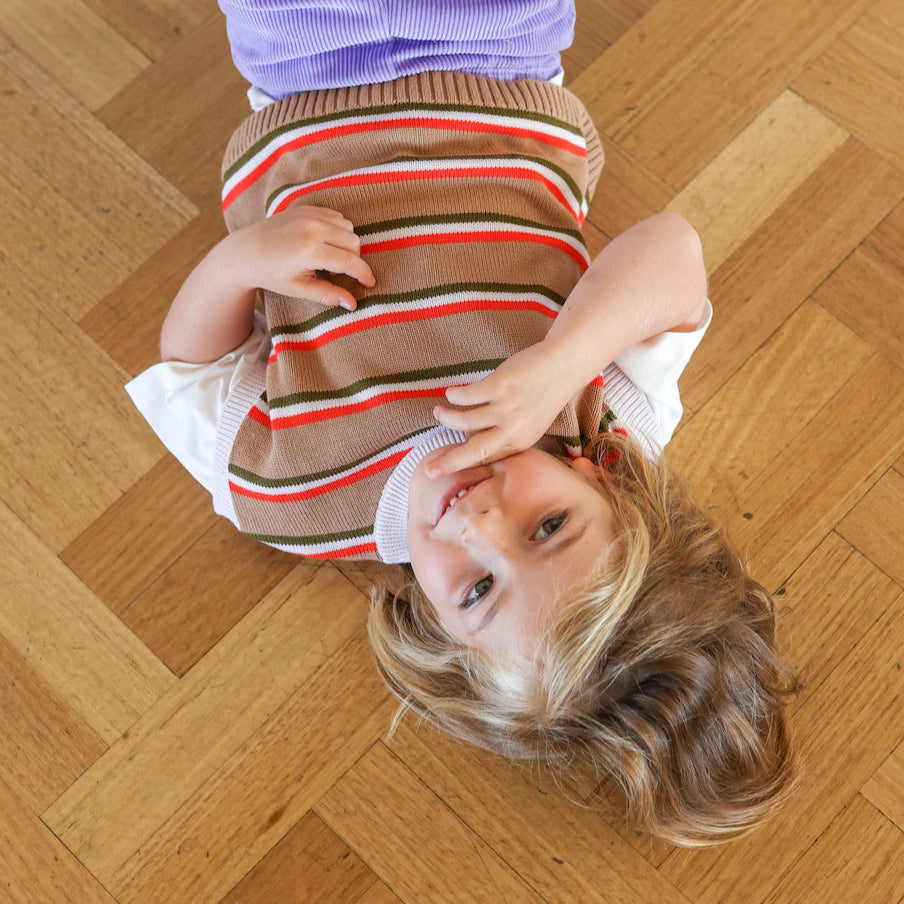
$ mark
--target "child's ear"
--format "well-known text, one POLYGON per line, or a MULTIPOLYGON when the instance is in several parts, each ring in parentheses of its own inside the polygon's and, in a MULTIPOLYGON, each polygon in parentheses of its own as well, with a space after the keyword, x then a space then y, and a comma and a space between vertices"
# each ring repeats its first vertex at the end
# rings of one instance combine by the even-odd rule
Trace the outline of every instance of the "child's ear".
POLYGON ((579 456, 569 460, 573 469, 589 477, 598 477, 599 473, 599 466, 590 459, 584 456, 579 456))

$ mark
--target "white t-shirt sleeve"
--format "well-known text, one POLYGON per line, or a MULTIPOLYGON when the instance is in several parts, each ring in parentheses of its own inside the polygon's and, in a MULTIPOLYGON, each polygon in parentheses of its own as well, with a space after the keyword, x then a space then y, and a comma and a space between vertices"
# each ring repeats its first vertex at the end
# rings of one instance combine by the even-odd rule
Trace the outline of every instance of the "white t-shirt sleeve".
POLYGON ((133 379, 125 387, 134 404, 165 446, 201 485, 213 495, 215 486, 215 456, 218 421, 230 393, 251 369, 265 364, 269 353, 269 339, 264 318, 256 313, 253 331, 242 345, 213 362, 197 364, 174 361, 165 361, 152 366, 133 379))
POLYGON ((683 410, 678 387, 679 378, 710 324, 712 316, 712 307, 708 299, 699 322, 693 331, 683 332, 666 332, 633 347, 622 354, 614 362, 645 396, 662 430, 663 445, 669 441, 683 414, 683 410))

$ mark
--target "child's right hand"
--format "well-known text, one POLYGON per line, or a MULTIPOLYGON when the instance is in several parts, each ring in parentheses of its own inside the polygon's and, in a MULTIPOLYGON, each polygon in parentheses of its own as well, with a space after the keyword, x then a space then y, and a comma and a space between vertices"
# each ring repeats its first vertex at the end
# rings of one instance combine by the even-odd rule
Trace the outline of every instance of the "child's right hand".
POLYGON ((528 449, 539 440, 577 389, 566 358, 554 350, 552 343, 542 341, 519 351, 503 362, 493 373, 474 383, 448 388, 445 399, 457 408, 441 404, 434 407, 434 417, 447 428, 464 432, 468 439, 462 444, 449 446, 430 463, 426 473, 430 479, 478 465, 487 464, 528 449))
POLYGON ((351 292, 317 276, 317 271, 346 275, 371 288, 376 283, 370 267, 360 256, 360 241, 351 223, 337 211, 314 206, 295 206, 236 232, 227 239, 233 246, 233 278, 248 287, 258 288, 327 305, 340 305, 352 311, 357 304, 351 292))

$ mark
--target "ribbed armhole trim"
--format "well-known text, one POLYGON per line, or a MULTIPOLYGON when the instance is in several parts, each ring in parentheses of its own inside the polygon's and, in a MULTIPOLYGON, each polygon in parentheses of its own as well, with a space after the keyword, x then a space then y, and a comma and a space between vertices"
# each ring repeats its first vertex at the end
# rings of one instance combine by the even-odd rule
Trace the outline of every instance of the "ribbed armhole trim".
POLYGON ((618 419, 636 438, 645 454, 650 459, 657 459, 664 446, 665 438, 663 430, 643 392, 637 388, 617 365, 611 363, 603 373, 605 399, 618 419))
POLYGON ((266 363, 261 362, 252 367, 248 371, 234 387, 227 398, 218 420, 214 461, 214 477, 213 502, 216 513, 227 518, 238 527, 237 518, 229 485, 228 465, 238 430, 266 387, 266 363))

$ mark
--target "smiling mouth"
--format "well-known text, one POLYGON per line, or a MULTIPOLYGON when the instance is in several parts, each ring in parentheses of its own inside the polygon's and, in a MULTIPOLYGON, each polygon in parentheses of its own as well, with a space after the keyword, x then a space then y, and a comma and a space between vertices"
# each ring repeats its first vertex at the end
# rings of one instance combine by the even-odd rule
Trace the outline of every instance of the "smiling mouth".
POLYGON ((438 515, 433 526, 435 527, 444 516, 448 512, 455 507, 462 498, 475 486, 482 481, 479 480, 465 486, 458 485, 452 487, 449 492, 444 495, 441 501, 438 515))

